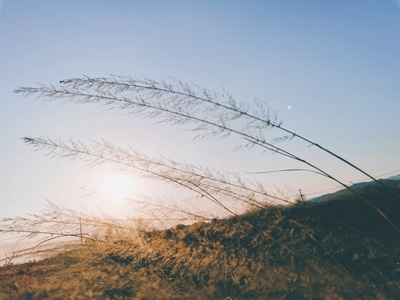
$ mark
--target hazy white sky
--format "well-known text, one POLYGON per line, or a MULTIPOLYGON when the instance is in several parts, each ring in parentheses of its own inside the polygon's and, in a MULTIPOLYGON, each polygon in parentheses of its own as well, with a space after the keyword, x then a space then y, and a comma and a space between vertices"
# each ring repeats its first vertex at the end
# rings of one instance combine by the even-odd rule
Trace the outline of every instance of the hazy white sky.
MULTIPOLYGON (((33 86, 39 83, 56 83, 60 80, 85 74, 93 77, 111 74, 143 76, 162 80, 168 76, 196 83, 211 89, 227 89, 240 101, 247 102, 259 97, 272 107, 286 126, 314 140, 358 165, 374 176, 400 173, 400 83, 400 2, 394 0, 282 1, 187 1, 179 0, 140 1, 2 0, 0 7, 0 217, 40 212, 47 201, 76 209, 82 207, 114 213, 126 212, 125 202, 112 203, 83 196, 81 186, 101 186, 107 170, 89 169, 80 163, 63 160, 53 161, 42 152, 35 152, 21 141, 22 136, 46 135, 50 137, 75 138, 85 141, 104 139, 122 146, 130 145, 153 156, 163 154, 177 160, 244 173, 295 167, 299 165, 275 155, 258 151, 233 152, 232 148, 240 141, 234 139, 191 141, 191 134, 178 128, 158 124, 91 105, 69 105, 56 102, 42 102, 11 93, 18 86, 33 86)), ((337 185, 315 175, 306 173, 255 175, 268 187, 276 186, 291 197, 300 188, 307 194, 326 190, 337 185)), ((326 169, 347 182, 364 181, 365 177, 304 145, 293 143, 285 146, 326 169)), ((165 188, 132 175, 132 193, 163 194, 165 188)))

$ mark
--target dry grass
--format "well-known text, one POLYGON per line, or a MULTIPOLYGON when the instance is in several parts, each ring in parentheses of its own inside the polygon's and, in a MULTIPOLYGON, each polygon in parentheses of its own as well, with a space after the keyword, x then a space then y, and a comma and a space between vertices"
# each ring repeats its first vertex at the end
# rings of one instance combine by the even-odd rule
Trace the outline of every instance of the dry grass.
MULTIPOLYGON (((83 245, 77 244, 64 252, 38 262, 2 267, 0 274, 0 299, 7 299, 400 299, 400 240, 397 232, 371 209, 356 197, 350 195, 323 203, 315 204, 304 202, 289 206, 277 206, 251 211, 236 217, 178 226, 165 230, 144 230, 140 232, 126 230, 96 241, 87 240, 83 245)), ((363 196, 376 203, 399 225, 400 215, 400 200, 379 187, 363 191, 363 196)))
MULTIPOLYGON (((240 175, 177 163, 173 160, 152 158, 131 148, 124 149, 105 141, 97 142, 89 146, 74 140, 68 141, 43 137, 24 137, 24 141, 37 149, 45 150, 50 156, 82 160, 89 165, 113 164, 151 178, 183 188, 201 199, 210 201, 231 217, 211 221, 197 212, 187 214, 191 219, 202 220, 190 225, 178 225, 170 229, 156 230, 120 222, 79 217, 79 225, 75 213, 70 211, 24 219, 8 219, 1 221, 8 231, 23 232, 27 235, 49 234, 58 239, 57 232, 67 224, 77 242, 46 247, 49 237, 44 238, 36 252, 42 248, 47 257, 39 262, 2 267, 0 274, 0 299, 349 299, 400 299, 400 189, 392 190, 350 162, 311 140, 284 127, 264 103, 256 101, 250 105, 237 102, 227 91, 215 92, 179 81, 168 82, 128 77, 111 76, 110 78, 74 78, 60 81, 60 85, 44 85, 18 88, 15 92, 51 101, 55 100, 79 104, 84 103, 101 104, 164 123, 186 126, 197 138, 216 137, 225 138, 230 136, 240 140, 239 148, 255 147, 278 154, 303 165, 306 169, 289 169, 312 172, 336 182, 349 191, 349 195, 322 203, 302 202, 286 205, 290 201, 269 194, 260 182, 242 180, 240 175), (333 177, 330 172, 288 150, 281 142, 295 139, 324 152, 334 159, 367 176, 376 183, 375 188, 356 191, 339 178, 333 177), (278 132, 277 137, 267 135, 271 128, 278 132)), ((183 207, 171 211, 185 214, 183 207)), ((170 210, 163 215, 170 217, 170 210)))

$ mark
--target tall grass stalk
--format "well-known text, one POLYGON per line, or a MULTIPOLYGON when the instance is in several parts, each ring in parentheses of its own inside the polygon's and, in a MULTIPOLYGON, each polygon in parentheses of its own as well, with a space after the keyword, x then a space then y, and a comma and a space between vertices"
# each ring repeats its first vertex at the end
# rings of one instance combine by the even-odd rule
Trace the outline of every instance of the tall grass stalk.
POLYGON ((266 206, 275 201, 289 203, 286 199, 269 194, 262 185, 257 181, 242 180, 237 173, 215 170, 187 164, 180 164, 172 160, 165 158, 153 158, 131 148, 123 148, 106 141, 94 142, 91 146, 75 141, 65 141, 61 139, 51 139, 47 137, 26 137, 22 139, 37 148, 47 151, 49 155, 57 157, 74 158, 82 160, 91 166, 109 163, 138 171, 143 176, 162 181, 182 187, 214 203, 233 215, 237 214, 230 209, 236 201, 248 206, 261 208, 266 206), (228 205, 224 204, 227 201, 231 203, 228 205))
POLYGON ((25 242, 31 246, 13 250, 10 256, 0 260, 0 262, 24 257, 37 256, 44 256, 49 253, 54 255, 57 250, 62 251, 66 250, 70 246, 75 246, 77 241, 100 241, 116 232, 129 231, 130 236, 135 237, 135 232, 139 229, 134 226, 136 220, 132 219, 130 223, 125 220, 103 216, 99 217, 79 213, 67 208, 58 206, 53 203, 49 202, 47 208, 40 214, 31 214, 25 217, 0 218, 0 234, 10 234, 17 235, 25 242), (57 240, 54 244, 49 242, 57 240))
MULTIPOLYGON (((108 78, 92 78, 85 76, 81 78, 73 78, 60 81, 60 85, 41 85, 37 87, 20 87, 14 92, 49 100, 58 100, 74 103, 97 103, 121 109, 137 115, 177 125, 188 125, 196 134, 195 138, 238 136, 247 142, 241 147, 252 147, 257 146, 299 162, 311 168, 315 172, 332 180, 354 193, 363 201, 378 213, 398 231, 400 230, 384 213, 380 208, 363 197, 358 192, 342 181, 316 165, 277 145, 276 142, 297 138, 327 153, 365 175, 381 186, 384 185, 372 176, 347 160, 324 147, 291 130, 284 127, 277 119, 276 114, 271 113, 268 107, 260 102, 254 102, 255 107, 251 109, 248 105, 238 103, 226 90, 219 93, 180 81, 157 81, 145 78, 141 79, 113 75, 108 78), (266 134, 269 128, 281 130, 286 135, 272 141, 267 141, 266 134)), ((149 173, 163 180, 165 179, 202 195, 231 213, 235 214, 208 190, 191 178, 186 180, 163 174, 159 174, 146 170, 149 173)), ((61 142, 55 143, 49 139, 27 137, 23 139, 28 143, 46 148, 61 149, 70 153, 63 156, 75 155, 80 150, 73 147, 83 145, 76 144, 69 148, 61 142)), ((93 155, 83 148, 82 154, 93 155)), ((221 193, 221 189, 215 188, 221 193)))

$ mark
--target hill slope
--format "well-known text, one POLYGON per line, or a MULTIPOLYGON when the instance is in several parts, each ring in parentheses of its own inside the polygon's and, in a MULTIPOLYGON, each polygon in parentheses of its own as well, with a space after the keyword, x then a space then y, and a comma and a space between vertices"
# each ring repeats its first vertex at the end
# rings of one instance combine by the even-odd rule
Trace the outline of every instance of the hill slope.
MULTIPOLYGON (((352 195, 350 191, 346 189, 342 189, 338 191, 333 193, 325 194, 309 200, 309 201, 314 203, 326 201, 341 197, 348 195, 352 195)), ((397 189, 400 188, 400 175, 396 175, 386 179, 380 179, 378 180, 382 185, 397 189)), ((375 188, 379 185, 377 183, 373 181, 368 181, 370 182, 363 182, 354 184, 350 186, 351 189, 356 190, 362 190, 368 188, 368 189, 375 188)))
MULTIPOLYGON (((7 299, 400 299, 400 233, 369 206, 353 195, 345 195, 325 202, 315 203, 301 202, 292 206, 275 206, 228 219, 216 220, 208 223, 202 222, 187 226, 181 225, 162 231, 146 231, 130 236, 114 235, 105 240, 85 243, 60 254, 36 263, 2 267, 0 271, 0 299, 7 299)), ((361 191, 364 198, 374 203, 393 221, 395 226, 400 227, 400 198, 376 187, 367 187, 361 191)), ((395 188, 396 193, 400 193, 400 189, 395 188)))

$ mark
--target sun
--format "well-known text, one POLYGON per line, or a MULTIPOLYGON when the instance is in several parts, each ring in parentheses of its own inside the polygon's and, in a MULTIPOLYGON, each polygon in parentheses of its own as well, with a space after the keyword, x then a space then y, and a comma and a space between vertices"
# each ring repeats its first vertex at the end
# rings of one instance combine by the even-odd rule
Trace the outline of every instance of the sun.
POLYGON ((104 194, 112 200, 122 200, 128 196, 133 190, 133 183, 131 179, 129 177, 118 174, 109 174, 104 177, 102 185, 102 189, 104 194))

